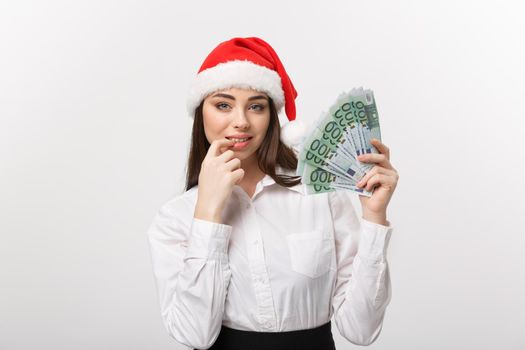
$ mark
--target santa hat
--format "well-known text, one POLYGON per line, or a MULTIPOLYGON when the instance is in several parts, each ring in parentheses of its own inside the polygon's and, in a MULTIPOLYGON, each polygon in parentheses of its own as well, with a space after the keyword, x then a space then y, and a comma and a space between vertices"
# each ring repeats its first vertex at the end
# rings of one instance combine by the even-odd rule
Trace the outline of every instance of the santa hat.
POLYGON ((306 125, 302 122, 296 120, 296 113, 295 100, 297 93, 279 58, 274 50, 268 43, 257 37, 250 37, 246 38, 234 38, 221 43, 206 57, 190 87, 187 102, 189 116, 193 118, 195 110, 206 96, 215 91, 232 87, 249 88, 266 93, 273 100, 278 113, 284 108, 289 122, 281 127, 280 138, 283 143, 291 147, 300 143, 305 134, 306 125))

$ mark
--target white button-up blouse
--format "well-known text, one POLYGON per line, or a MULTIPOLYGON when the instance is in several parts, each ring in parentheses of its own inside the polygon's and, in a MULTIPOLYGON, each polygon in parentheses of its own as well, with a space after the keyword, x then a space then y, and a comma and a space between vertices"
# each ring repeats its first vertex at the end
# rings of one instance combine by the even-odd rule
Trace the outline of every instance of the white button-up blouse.
MULTIPOLYGON (((353 192, 343 191, 306 195, 303 183, 289 188, 280 186, 267 174, 257 185, 252 199, 236 184, 223 210, 223 224, 193 218, 198 193, 197 186, 173 198, 160 208, 147 233, 163 323, 170 336, 178 342, 191 348, 206 349, 212 346, 219 334, 222 325, 236 329, 253 331, 278 332, 313 328, 323 325, 333 318, 341 335, 353 344, 368 345, 375 341, 381 331, 385 310, 391 299, 390 277, 386 256, 388 244, 393 228, 370 222, 357 216, 350 198, 353 192)), ((294 176, 293 171, 283 171, 277 172, 294 176)))

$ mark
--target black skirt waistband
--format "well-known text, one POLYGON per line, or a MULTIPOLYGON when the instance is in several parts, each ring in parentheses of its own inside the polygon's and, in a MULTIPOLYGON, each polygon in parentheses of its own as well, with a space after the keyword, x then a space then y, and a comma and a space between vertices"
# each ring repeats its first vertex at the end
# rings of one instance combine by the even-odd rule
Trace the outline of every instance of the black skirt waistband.
POLYGON ((311 350, 336 350, 331 330, 331 320, 325 324, 315 328, 302 330, 279 332, 262 332, 239 330, 230 328, 223 325, 217 339, 209 350, 284 350, 292 349, 311 350))

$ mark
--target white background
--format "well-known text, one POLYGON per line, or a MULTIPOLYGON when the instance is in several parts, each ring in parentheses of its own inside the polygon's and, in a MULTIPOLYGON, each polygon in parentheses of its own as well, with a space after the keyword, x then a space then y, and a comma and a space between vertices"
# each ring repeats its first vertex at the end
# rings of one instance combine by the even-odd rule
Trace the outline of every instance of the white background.
MULTIPOLYGON (((330 105, 341 91, 357 86, 374 89, 378 106, 383 141, 391 150, 391 160, 401 177, 387 212, 395 228, 388 253, 394 294, 380 335, 370 349, 525 349, 524 221, 524 146, 524 9, 519 1, 329 1, 212 1, 89 1, 3 1, 0 5, 0 346, 4 350, 39 349, 183 349, 167 335, 162 325, 145 233, 154 215, 163 203, 183 190, 191 121, 184 110, 187 87, 206 55, 220 42, 235 36, 258 36, 269 42, 279 54, 299 94, 297 100, 298 118, 311 121, 330 105)), ((338 349, 356 349, 332 328, 338 349)))

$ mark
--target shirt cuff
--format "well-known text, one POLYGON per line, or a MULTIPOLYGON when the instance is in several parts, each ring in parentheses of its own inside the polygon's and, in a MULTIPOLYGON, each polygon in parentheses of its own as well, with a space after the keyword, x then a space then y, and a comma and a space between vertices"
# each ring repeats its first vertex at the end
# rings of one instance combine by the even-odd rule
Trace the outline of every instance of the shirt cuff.
POLYGON ((389 243, 393 230, 392 225, 386 226, 368 221, 369 220, 362 219, 362 226, 358 251, 360 257, 372 262, 381 262, 385 260, 389 243))
POLYGON ((232 226, 224 224, 193 218, 192 221, 187 253, 187 256, 202 258, 219 258, 228 253, 228 245, 232 230, 232 226))

